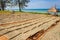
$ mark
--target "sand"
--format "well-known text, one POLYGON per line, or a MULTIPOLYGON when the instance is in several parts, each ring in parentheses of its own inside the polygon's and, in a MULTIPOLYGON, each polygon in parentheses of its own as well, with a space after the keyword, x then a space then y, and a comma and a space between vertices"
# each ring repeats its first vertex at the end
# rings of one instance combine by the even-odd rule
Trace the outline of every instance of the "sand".
MULTIPOLYGON (((26 40, 27 39, 30 40, 31 38, 28 37, 30 37, 37 33, 38 32, 42 30, 44 30, 44 33, 42 33, 42 35, 39 36, 36 35, 37 37, 36 37, 36 40, 56 40, 57 39, 57 40, 59 40, 60 36, 58 36, 58 35, 60 31, 59 30, 60 28, 59 27, 60 26, 59 24, 60 24, 59 20, 60 21, 60 17, 52 16, 52 15, 45 15, 45 14, 30 14, 30 13, 22 13, 20 12, 20 14, 0 14, 0 40, 26 40), (51 30, 48 30, 52 25, 54 25, 54 24, 57 25, 55 27, 51 28, 51 30), (57 21, 59 22, 56 24, 57 21), (47 32, 45 30, 48 30, 47 32), (55 37, 56 39, 54 39, 55 37), (56 34, 56 36, 55 35, 56 34), (37 38, 37 37, 39 37, 37 38), (50 37, 52 37, 50 38, 50 37), (53 37, 54 36, 54 37, 53 37), (51 39, 52 38, 52 39, 51 39)), ((34 40, 32 39, 32 40, 34 40)), ((40 33, 41 33, 41 32, 40 33)), ((34 38, 35 39, 35 38, 34 38)))

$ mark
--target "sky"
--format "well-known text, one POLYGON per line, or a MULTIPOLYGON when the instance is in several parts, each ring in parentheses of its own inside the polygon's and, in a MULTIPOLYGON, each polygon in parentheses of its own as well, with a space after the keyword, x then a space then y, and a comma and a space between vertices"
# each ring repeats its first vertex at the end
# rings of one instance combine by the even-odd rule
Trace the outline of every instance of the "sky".
POLYGON ((28 9, 45 9, 53 7, 56 5, 57 8, 60 8, 60 0, 30 0, 29 4, 28 2, 28 7, 25 8, 28 9))
MULTIPOLYGON (((26 9, 47 9, 55 6, 56 4, 56 7, 60 9, 60 0, 30 0, 30 1, 27 5, 29 6, 24 8, 26 9)), ((18 7, 11 7, 14 9, 18 9, 18 7)))

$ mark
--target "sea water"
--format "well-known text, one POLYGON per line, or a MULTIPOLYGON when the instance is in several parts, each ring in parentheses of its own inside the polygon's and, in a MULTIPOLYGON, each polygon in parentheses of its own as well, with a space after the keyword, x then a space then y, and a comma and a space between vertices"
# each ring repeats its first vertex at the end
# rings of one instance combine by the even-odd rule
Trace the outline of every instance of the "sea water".
MULTIPOLYGON (((48 13, 48 9, 23 9, 22 11, 28 12, 32 12, 43 13, 48 13)), ((60 12, 57 12, 58 15, 60 15, 60 12)))
MULTIPOLYGON (((22 9, 22 11, 27 12, 37 12, 42 13, 40 12, 44 13, 48 11, 48 9, 22 9)), ((13 10, 16 11, 20 11, 17 9, 12 9, 13 12, 13 10)))
POLYGON ((24 9, 21 11, 30 12, 36 12, 43 13, 47 13, 48 9, 24 9))
MULTIPOLYGON (((27 12, 32 12, 43 13, 48 13, 48 9, 22 9, 22 11, 27 12)), ((13 10, 16 11, 20 11, 17 9, 13 9, 12 12, 13 10)), ((58 13, 59 16, 60 14, 60 12, 56 12, 58 13)))

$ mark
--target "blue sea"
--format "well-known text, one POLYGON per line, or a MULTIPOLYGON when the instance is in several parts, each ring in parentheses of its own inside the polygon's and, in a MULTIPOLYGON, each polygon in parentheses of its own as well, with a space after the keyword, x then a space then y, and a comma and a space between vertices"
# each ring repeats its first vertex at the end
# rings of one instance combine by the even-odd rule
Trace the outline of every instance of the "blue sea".
POLYGON ((34 12, 45 13, 49 10, 47 9, 24 9, 21 11, 30 12, 34 12))
MULTIPOLYGON (((43 13, 48 13, 48 9, 23 9, 22 11, 28 12, 32 12, 43 13)), ((58 15, 60 15, 60 12, 58 12, 58 15)))
MULTIPOLYGON (((37 12, 42 13, 40 12, 44 13, 48 11, 48 9, 22 9, 22 11, 27 12, 37 12)), ((12 10, 16 11, 20 11, 17 9, 12 9, 12 10)))
MULTIPOLYGON (((48 11, 48 9, 22 9, 22 11, 27 12, 32 12, 43 13, 47 13, 48 11)), ((14 9, 12 10, 19 11, 18 9, 14 9)), ((57 13, 60 15, 60 12, 57 13)))

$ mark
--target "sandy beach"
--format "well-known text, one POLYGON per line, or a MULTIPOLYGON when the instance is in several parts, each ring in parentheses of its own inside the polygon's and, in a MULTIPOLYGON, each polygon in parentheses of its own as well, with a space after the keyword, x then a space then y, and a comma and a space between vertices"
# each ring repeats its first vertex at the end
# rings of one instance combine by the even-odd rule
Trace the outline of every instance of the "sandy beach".
POLYGON ((34 40, 60 40, 60 26, 59 28, 60 24, 60 17, 55 16, 51 15, 39 14, 35 14, 23 12, 17 12, 13 14, 1 14, 0 12, 0 40, 31 40, 29 39, 34 40), (39 33, 40 34, 37 34, 35 33, 39 33), (42 30, 43 30, 43 31, 42 32, 42 30), (39 31, 40 31, 41 32, 39 32, 39 31), (33 37, 33 35, 34 35, 34 36, 33 37), (36 35, 36 36, 35 37, 35 35, 36 35), (38 35, 39 35, 39 36, 38 37, 38 35))

